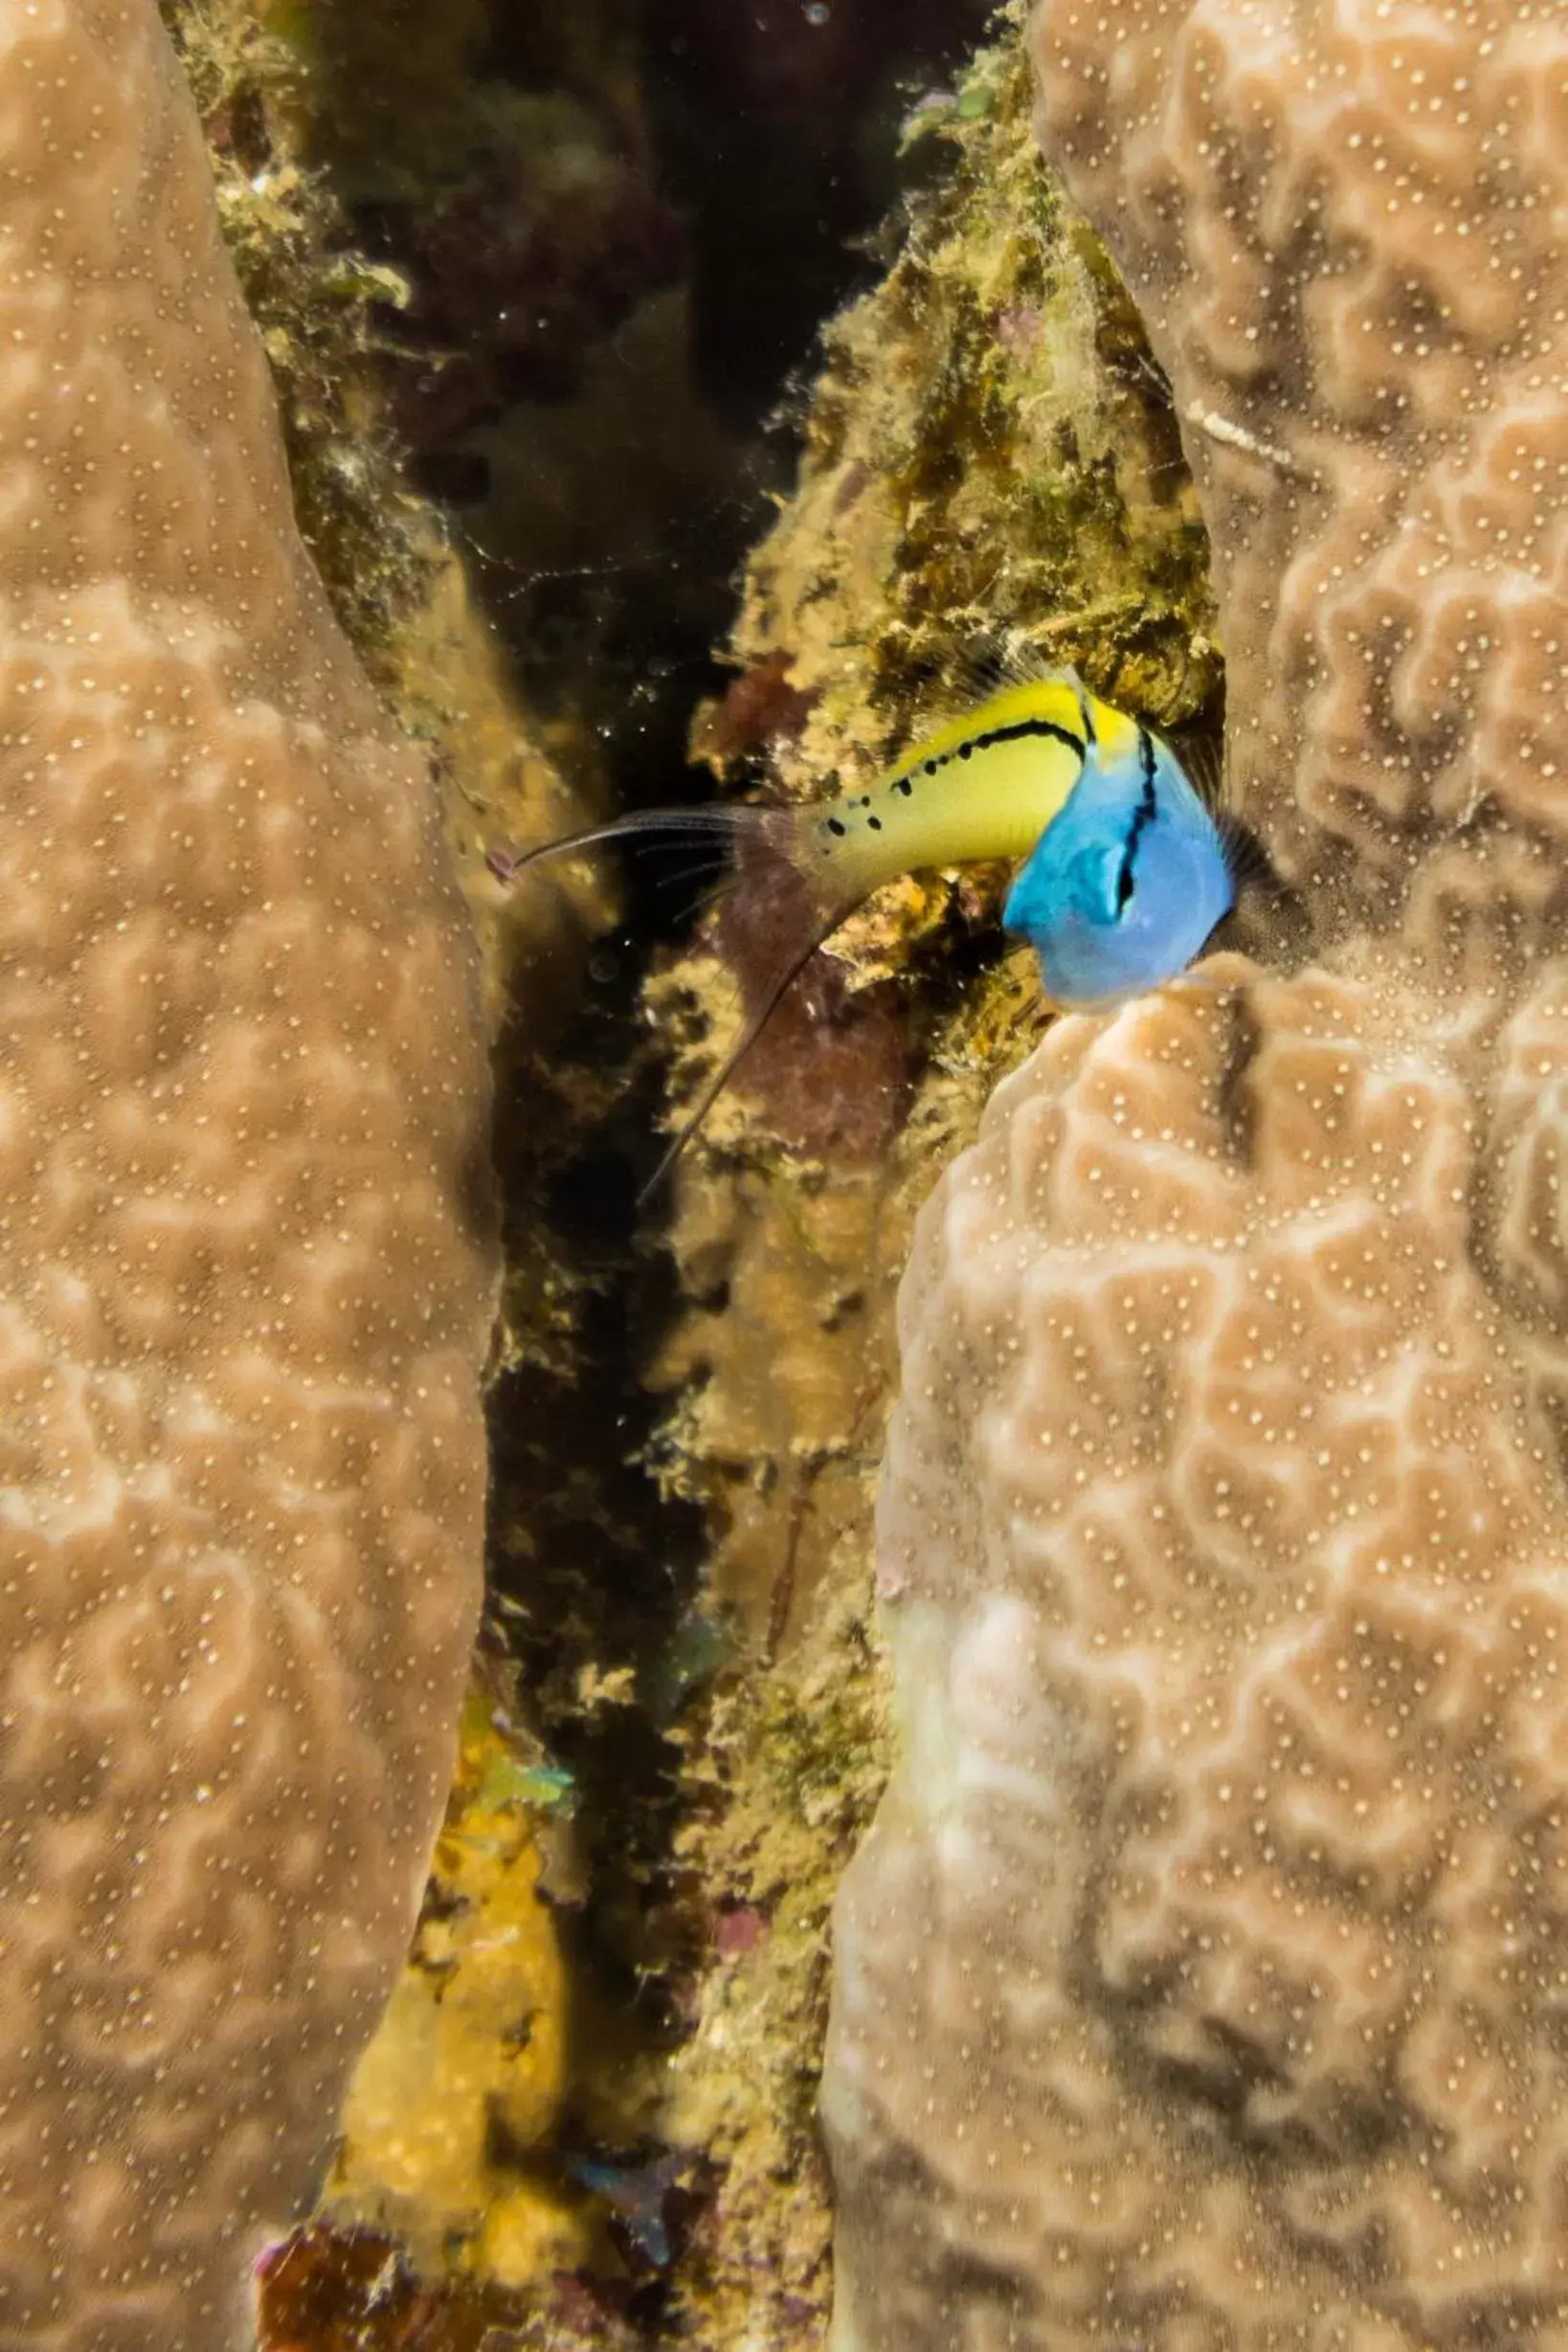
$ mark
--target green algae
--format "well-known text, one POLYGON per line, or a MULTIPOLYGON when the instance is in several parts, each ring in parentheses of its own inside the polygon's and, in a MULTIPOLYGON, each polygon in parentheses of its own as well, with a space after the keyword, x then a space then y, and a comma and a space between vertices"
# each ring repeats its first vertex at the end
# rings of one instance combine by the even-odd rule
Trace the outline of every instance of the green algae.
MULTIPOLYGON (((889 889, 854 920, 752 1061, 644 1232, 612 1172, 619 1143, 656 1114, 650 1031, 627 1042, 628 992, 585 992, 586 941, 613 902, 579 884, 512 904, 482 873, 486 841, 554 830, 608 798, 617 681, 579 643, 548 710, 517 691, 549 667, 544 647, 488 630, 438 508, 411 490, 393 392, 412 347, 408 273, 357 248, 347 200, 402 206, 418 228, 516 199, 541 219, 571 187, 564 147, 613 117, 647 161, 627 6, 556 12, 527 93, 499 93, 478 68, 493 11, 467 0, 397 47, 390 10, 290 6, 173 14, 213 143, 222 215, 278 380, 302 521, 345 626, 448 774, 452 836, 479 920, 496 1024, 507 1270, 496 1342, 491 1643, 519 1665, 518 1745, 489 1744, 450 1822, 441 1869, 474 1923, 528 1916, 518 1974, 543 1972, 535 1890, 555 1907, 562 1940, 549 2102, 510 2143, 466 2141, 461 2224, 405 2209, 400 2241, 367 2173, 355 2229, 302 2240, 301 2274, 325 2308, 373 2238, 420 2342, 468 2342, 481 2308, 518 2343, 681 2340, 704 2352, 818 2343, 829 2296, 830 2193, 814 2123, 835 1884, 882 1791, 891 1736, 871 1599, 871 1503, 895 1364, 891 1301, 918 1204, 1042 1019, 1030 959, 1002 951, 990 876, 919 878, 889 889), (689 2156, 696 2210, 651 2286, 594 2238, 570 2294, 518 2252, 540 2201, 588 2228, 564 2168, 570 2140, 610 2175, 689 2156)), ((821 374, 798 408, 799 479, 749 562, 728 652, 738 682, 723 707, 695 713, 693 742, 722 785, 804 798, 875 772, 929 715, 974 697, 976 663, 999 646, 1076 662, 1098 689, 1169 727, 1215 717, 1220 688, 1205 545, 1163 389, 1115 272, 1038 159, 1016 4, 952 94, 916 109, 907 141, 928 183, 885 235, 882 280, 824 328, 821 374)), ((486 435, 503 576, 592 568, 613 544, 628 370, 671 464, 633 500, 639 563, 682 497, 703 500, 722 478, 683 375, 681 293, 668 288, 616 335, 579 305, 547 356, 560 398, 486 435), (530 513, 541 451, 571 496, 530 513)), ((718 1050, 749 974, 745 896, 654 973, 641 1002, 687 1088, 718 1050)), ((493 2060, 477 2027, 465 2061, 476 2083, 493 2060)), ((606 216, 579 207, 580 260, 606 216)), ((506 2001, 480 1969, 471 2010, 506 2001)))
POLYGON ((815 2127, 817 2056, 825 2026, 829 1982, 829 1914, 834 1884, 868 1821, 883 1784, 885 1739, 881 1683, 863 1606, 847 1597, 822 1617, 809 1661, 797 1652, 787 1674, 736 1673, 719 1697, 695 1771, 710 1783, 713 1815, 688 1829, 683 1849, 723 1906, 691 2034, 670 2063, 664 2127, 676 2140, 698 2140, 722 2173, 712 2210, 677 2282, 676 2321, 683 2338, 715 2347, 752 2340, 784 2345, 819 2341, 830 2297, 828 2184, 815 2127))
MULTIPOLYGON (((818 695, 822 731, 858 765, 878 765, 929 709, 967 699, 971 658, 986 645, 1030 646, 1051 661, 1076 662, 1098 690, 1172 727, 1192 719, 1215 699, 1220 681, 1205 539, 1162 385, 1114 270, 1041 161, 1033 140, 1028 73, 1010 9, 997 48, 974 66, 951 110, 923 110, 919 139, 947 148, 951 167, 939 188, 915 203, 902 246, 881 285, 827 328, 825 367, 805 423, 806 453, 796 495, 754 558, 734 650, 748 664, 788 645, 796 688, 818 695)), ((787 789, 815 790, 828 745, 806 735, 780 778, 787 789)))
POLYGON ((420 595, 441 538, 432 517, 407 492, 377 364, 385 316, 406 307, 411 290, 401 273, 356 249, 341 202, 325 176, 302 161, 290 127, 299 94, 299 66, 292 50, 237 0, 197 8, 192 0, 166 0, 165 14, 206 129, 222 228, 248 305, 260 332, 278 392, 299 526, 347 634, 382 683, 388 683, 391 636, 420 595))

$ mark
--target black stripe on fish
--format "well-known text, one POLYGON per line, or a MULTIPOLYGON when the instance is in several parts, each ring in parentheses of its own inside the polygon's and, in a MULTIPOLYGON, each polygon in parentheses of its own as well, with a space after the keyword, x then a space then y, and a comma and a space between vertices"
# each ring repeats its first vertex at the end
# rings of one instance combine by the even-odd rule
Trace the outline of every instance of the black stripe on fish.
MULTIPOLYGON (((916 775, 933 776, 955 758, 965 760, 998 744, 1032 738, 1057 740, 1077 752, 1081 769, 1087 753, 1085 740, 1058 723, 1035 717, 994 728, 961 742, 950 751, 924 757, 913 769, 890 779, 889 789, 908 797, 912 796, 916 775)), ((836 816, 821 819, 819 831, 837 838, 844 838, 850 828, 843 818, 836 816)), ((869 806, 869 795, 842 804, 850 808, 869 806)), ((881 820, 867 818, 867 823, 880 832, 881 820)))
POLYGON ((1135 859, 1141 834, 1158 814, 1154 781, 1155 757, 1154 741, 1147 728, 1140 725, 1138 729, 1139 752, 1143 782, 1140 797, 1132 812, 1124 844, 1117 879, 1117 913, 1124 911, 1132 894, 1135 859))
POLYGON ((913 771, 893 779, 893 788, 908 796, 912 791, 914 774, 933 775, 954 758, 967 759, 998 744, 1036 737, 1058 740, 1074 750, 1082 764, 1086 756, 1086 742, 1068 728, 1048 720, 1030 718, 989 730, 959 743, 952 750, 924 758, 913 771))

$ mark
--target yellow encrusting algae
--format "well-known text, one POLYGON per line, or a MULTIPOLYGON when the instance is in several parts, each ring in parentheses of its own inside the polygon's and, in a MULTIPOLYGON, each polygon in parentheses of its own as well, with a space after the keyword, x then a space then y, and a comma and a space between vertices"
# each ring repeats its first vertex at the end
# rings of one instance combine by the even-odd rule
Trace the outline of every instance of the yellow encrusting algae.
POLYGON ((394 2229, 421 2266, 464 2271, 509 2287, 576 2265, 593 2243, 580 2195, 557 2185, 548 2157, 566 2088, 567 1977, 553 1917, 540 1891, 539 1798, 510 1740, 495 1726, 490 1704, 477 1691, 464 1707, 458 1775, 414 1944, 375 2039, 359 2063, 345 2109, 342 2150, 325 2203, 332 2220, 394 2229))

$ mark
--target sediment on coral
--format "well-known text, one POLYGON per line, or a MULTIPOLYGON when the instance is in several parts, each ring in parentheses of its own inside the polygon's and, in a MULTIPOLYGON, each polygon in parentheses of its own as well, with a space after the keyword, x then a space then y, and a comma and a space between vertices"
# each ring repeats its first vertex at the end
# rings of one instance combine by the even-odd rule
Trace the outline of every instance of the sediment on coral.
POLYGON ((901 1747, 886 1798, 841 1891, 825 2101, 840 2201, 834 2352, 1053 2346, 1558 2344, 1568 2308, 1560 2200, 1564 1757, 1557 1689, 1567 1527, 1557 1188, 1565 988, 1556 758, 1541 727, 1560 661, 1563 252, 1565 32, 1526 6, 1341 16, 1213 0, 1149 8, 1119 31, 1071 0, 1043 0, 1033 22, 1042 136, 1125 267, 1173 386, 1213 532, 1232 754, 1243 810, 1300 889, 1318 960, 1292 971, 1237 955, 1113 1016, 1064 1021, 1009 1084, 925 1211, 901 1297, 902 1384, 879 1510, 878 1558, 901 1747))
POLYGON ((0 986, 5 995, 4 1447, 0 1926, 7 1956, 7 2022, 0 2048, 0 2341, 59 2352, 220 2351, 246 2332, 250 2256, 310 2196, 349 2067, 397 1973, 439 1818, 480 1596, 484 1464, 479 1381, 492 1298, 483 1139, 486 1101, 473 940, 444 861, 427 767, 381 712, 329 610, 296 530, 267 367, 222 250, 198 124, 153 8, 65 0, 0 26, 0 271, 7 500, 0 534, 0 747, 7 762, 0 986))

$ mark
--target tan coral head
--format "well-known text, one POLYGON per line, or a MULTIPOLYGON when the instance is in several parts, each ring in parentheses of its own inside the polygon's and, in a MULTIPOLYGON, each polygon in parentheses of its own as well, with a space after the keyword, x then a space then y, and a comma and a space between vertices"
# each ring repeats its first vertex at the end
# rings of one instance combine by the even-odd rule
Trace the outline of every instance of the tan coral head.
POLYGON ((267 369, 219 243, 206 151, 151 0, 39 0, 0 11, 0 2337, 7 2352, 226 2352, 244 2331, 250 2254, 310 2197, 347 2073, 399 1967, 444 1796, 479 1593, 485 1472, 478 1381, 488 1317, 483 1069, 469 932, 442 860, 426 766, 378 711, 299 544, 267 369))
POLYGON ((1512 1023, 1494 1123, 1484 1125, 1444 1042, 1393 1019, 1384 977, 1268 979, 1232 964, 1233 995, 1170 990, 1106 1021, 1066 1020, 993 1105, 983 1136, 928 1204, 903 1297, 904 1378, 878 1517, 904 1746, 888 1798, 842 1889, 825 2107, 840 2191, 840 2352, 913 2352, 930 2345, 1331 2347, 1559 2343, 1568 2317, 1568 2246, 1557 2191, 1568 2112, 1561 1957, 1568 1940, 1568 1494, 1560 1439, 1564 1231, 1548 1186, 1568 1056, 1568 962, 1558 962, 1512 1023))

